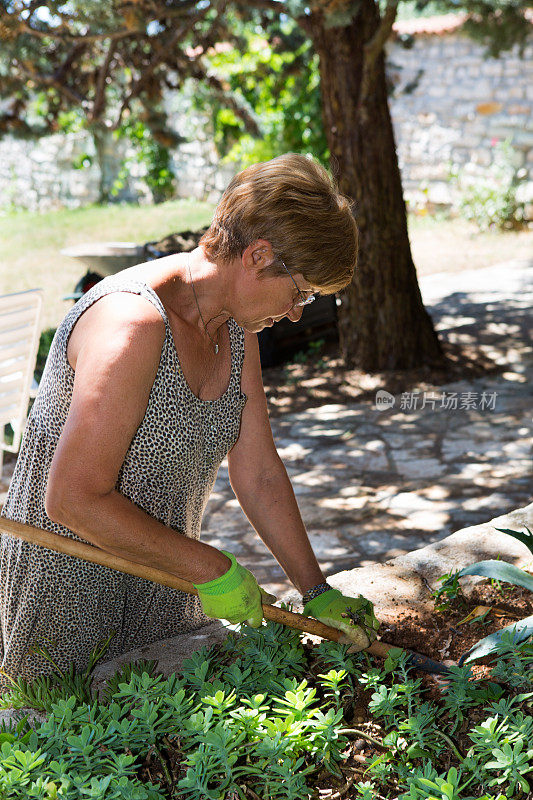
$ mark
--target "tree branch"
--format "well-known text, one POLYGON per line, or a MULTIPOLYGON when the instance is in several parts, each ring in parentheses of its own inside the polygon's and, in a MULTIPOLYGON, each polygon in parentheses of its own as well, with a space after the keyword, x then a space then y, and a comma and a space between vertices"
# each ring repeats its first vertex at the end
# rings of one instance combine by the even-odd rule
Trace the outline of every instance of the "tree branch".
POLYGON ((111 36, 114 40, 135 36, 144 38, 148 35, 144 32, 128 30, 126 29, 113 32, 105 32, 100 34, 84 35, 73 34, 67 31, 60 32, 56 29, 49 29, 45 31, 34 28, 26 22, 20 21, 22 31, 33 37, 40 38, 53 38, 64 42, 83 43, 87 44, 107 39, 111 36))
POLYGON ((237 117, 243 121, 246 131, 252 135, 257 137, 261 135, 261 131, 255 118, 244 105, 241 105, 236 97, 231 91, 231 87, 226 82, 214 75, 208 73, 203 63, 198 59, 194 65, 189 65, 188 70, 188 76, 196 80, 207 83, 211 89, 213 93, 222 103, 233 111, 237 117))
POLYGON ((363 65, 358 104, 360 114, 370 93, 374 79, 374 66, 378 57, 382 52, 386 42, 391 33, 394 22, 396 18, 399 0, 387 0, 387 4, 379 26, 374 35, 369 41, 365 43, 363 50, 363 65))
POLYGON ((26 68, 18 62, 16 62, 21 72, 27 79, 43 86, 52 87, 57 89, 62 94, 77 106, 83 104, 84 98, 80 95, 72 90, 67 86, 55 80, 54 76, 40 75, 26 68))
POLYGON ((381 22, 375 34, 364 46, 364 51, 365 67, 368 65, 369 70, 372 67, 390 35, 397 15, 399 0, 388 0, 381 22))
POLYGON ((142 74, 133 87, 128 95, 124 100, 119 111, 114 127, 116 129, 120 124, 124 111, 129 107, 132 100, 138 96, 149 79, 155 71, 164 61, 168 53, 172 51, 180 40, 184 37, 197 22, 203 18, 210 9, 206 7, 175 32, 160 50, 157 57, 155 57, 147 68, 142 71, 142 74))
POLYGON ((275 11, 278 15, 287 13, 287 10, 282 3, 277 0, 248 0, 244 3, 241 3, 245 11, 251 7, 259 9, 275 11))
POLYGON ((257 122, 253 115, 242 105, 238 101, 234 94, 231 93, 229 85, 227 85, 221 80, 215 76, 206 74, 204 79, 215 93, 223 102, 228 107, 235 113, 235 115, 243 121, 246 131, 253 136, 258 137, 262 134, 257 122))
POLYGON ((105 59, 98 73, 96 85, 95 98, 93 104, 93 108, 89 118, 89 123, 94 123, 99 116, 105 111, 105 81, 108 74, 110 64, 114 53, 115 45, 115 39, 110 40, 105 59))
POLYGON ((64 61, 53 74, 54 80, 59 83, 65 76, 75 60, 86 48, 85 44, 82 42, 78 42, 72 49, 64 61))

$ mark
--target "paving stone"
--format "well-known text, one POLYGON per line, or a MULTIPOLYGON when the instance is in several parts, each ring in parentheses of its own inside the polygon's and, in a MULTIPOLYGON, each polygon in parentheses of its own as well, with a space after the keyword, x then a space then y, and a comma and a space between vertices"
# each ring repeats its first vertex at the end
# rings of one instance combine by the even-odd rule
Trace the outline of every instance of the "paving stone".
POLYGON ((490 458, 499 457, 502 451, 501 443, 495 442, 487 443, 485 438, 478 441, 472 440, 472 438, 453 438, 450 434, 450 438, 443 442, 442 447, 442 453, 445 461, 454 461, 473 454, 480 455, 490 458))
POLYGON ((357 547, 359 552, 363 554, 366 558, 372 557, 377 554, 385 557, 389 559, 402 554, 409 550, 420 541, 420 534, 407 535, 403 535, 399 532, 392 533, 386 529, 377 528, 370 533, 357 536, 357 547))
POLYGON ((426 497, 432 500, 441 500, 447 498, 449 495, 449 490, 441 485, 436 485, 430 486, 421 489, 420 494, 421 497, 426 497))
POLYGON ((514 441, 502 445, 502 450, 507 459, 511 460, 531 457, 532 449, 531 441, 514 441))
POLYGON ((304 459, 311 455, 313 450, 311 446, 307 447, 303 446, 300 442, 294 442, 288 443, 284 440, 281 444, 277 443, 277 447, 278 453, 282 459, 287 459, 292 461, 296 461, 304 459))
POLYGON ((385 454, 372 452, 362 448, 353 448, 346 451, 346 458, 349 459, 349 463, 352 468, 358 470, 362 470, 383 471, 388 469, 389 463, 385 454))
POLYGON ((188 658, 197 650, 223 640, 227 635, 229 631, 236 628, 217 621, 188 634, 184 634, 164 640, 159 641, 141 648, 134 649, 116 658, 98 665, 94 673, 94 685, 99 688, 121 665, 142 659, 147 660, 157 660, 159 669, 167 676, 180 668, 184 660, 188 658))
POLYGON ((331 561, 338 557, 344 558, 348 555, 345 546, 339 543, 336 536, 332 535, 332 531, 328 529, 321 531, 314 531, 309 534, 309 538, 315 554, 319 560, 331 561))
POLYGON ((497 492, 484 497, 476 497, 468 500, 464 500, 462 504, 463 510, 470 511, 488 510, 492 508, 507 508, 509 505, 509 501, 508 497, 501 493, 497 492))
POLYGON ((475 462, 460 463, 455 462, 453 466, 453 472, 448 479, 451 482, 458 481, 462 483, 466 481, 474 480, 481 475, 485 476, 494 471, 490 464, 475 462))
POLYGON ((24 708, 13 709, 13 708, 0 709, 0 726, 4 726, 8 727, 11 723, 16 723, 25 716, 31 726, 36 727, 46 721, 46 714, 38 712, 35 709, 22 707, 24 708))
POLYGON ((364 496, 354 496, 350 497, 328 497, 322 498, 317 501, 317 505, 322 508, 329 509, 333 509, 345 511, 351 511, 365 508, 368 503, 368 498, 364 496))
POLYGON ((334 482, 333 476, 325 472, 316 470, 314 471, 301 472, 295 475, 293 479, 293 484, 303 485, 309 487, 321 487, 325 485, 334 482))
POLYGON ((295 494, 297 498, 301 496, 307 495, 311 495, 315 494, 316 489, 312 486, 301 485, 293 479, 293 489, 295 494))
POLYGON ((407 479, 420 478, 425 480, 436 478, 444 474, 446 470, 445 465, 435 458, 418 458, 414 459, 412 454, 403 452, 393 456, 398 473, 407 479))
POLYGON ((410 513, 422 510, 431 510, 434 506, 433 502, 414 492, 399 492, 390 498, 386 504, 388 509, 401 511, 406 513, 410 513))
POLYGON ((403 449, 410 446, 409 440, 404 434, 392 433, 386 430, 381 430, 381 434, 384 440, 388 446, 394 449, 403 449))

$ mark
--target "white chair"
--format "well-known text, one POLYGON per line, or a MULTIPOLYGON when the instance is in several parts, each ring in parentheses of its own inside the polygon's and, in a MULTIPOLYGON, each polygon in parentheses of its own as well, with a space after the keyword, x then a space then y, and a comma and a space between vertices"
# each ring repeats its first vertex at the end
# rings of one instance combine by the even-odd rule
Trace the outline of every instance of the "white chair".
POLYGON ((39 344, 42 303, 42 290, 35 289, 0 296, 0 477, 2 473, 3 451, 18 452, 22 435, 27 418, 29 399, 32 393, 33 376, 39 344), (13 440, 10 444, 6 439, 6 424, 11 424, 13 432, 13 440))

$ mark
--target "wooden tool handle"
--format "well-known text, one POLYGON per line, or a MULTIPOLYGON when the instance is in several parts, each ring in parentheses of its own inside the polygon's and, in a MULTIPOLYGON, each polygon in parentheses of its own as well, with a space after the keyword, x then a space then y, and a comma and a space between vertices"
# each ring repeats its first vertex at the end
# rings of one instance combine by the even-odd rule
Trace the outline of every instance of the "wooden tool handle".
MULTIPOLYGON (((51 550, 155 582, 197 596, 198 592, 192 583, 167 572, 128 560, 112 554, 86 543, 5 518, 0 518, 0 532, 6 533, 51 550)), ((263 612, 266 619, 283 624, 295 629, 335 641, 343 639, 342 632, 311 618, 267 604, 263 604, 263 612)))
MULTIPOLYGON (((0 517, 0 533, 6 533, 51 550, 155 582, 197 596, 197 591, 192 583, 164 571, 131 561, 112 554, 86 543, 5 518, 0 517)), ((317 620, 267 604, 263 604, 263 612, 265 619, 280 623, 289 627, 336 642, 350 643, 348 639, 342 631, 324 624, 317 620)), ((447 668, 416 653, 412 653, 413 663, 420 668, 430 672, 442 672, 447 668)), ((365 651, 380 657, 386 657, 392 645, 382 641, 374 641, 365 651)))

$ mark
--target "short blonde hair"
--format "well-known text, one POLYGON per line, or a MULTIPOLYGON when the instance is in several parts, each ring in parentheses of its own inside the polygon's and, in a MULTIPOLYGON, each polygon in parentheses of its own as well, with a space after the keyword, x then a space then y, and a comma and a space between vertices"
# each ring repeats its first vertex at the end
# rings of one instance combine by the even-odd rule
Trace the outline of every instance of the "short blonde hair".
POLYGON ((211 226, 199 242, 211 260, 229 261, 241 255, 248 245, 259 239, 266 239, 271 243, 276 261, 264 271, 271 275, 286 275, 280 260, 284 261, 291 273, 301 273, 309 284, 324 294, 331 294, 344 288, 352 279, 357 260, 358 244, 358 232, 350 201, 338 192, 336 184, 323 167, 303 155, 290 153, 248 167, 233 178, 216 208, 211 226))

